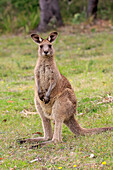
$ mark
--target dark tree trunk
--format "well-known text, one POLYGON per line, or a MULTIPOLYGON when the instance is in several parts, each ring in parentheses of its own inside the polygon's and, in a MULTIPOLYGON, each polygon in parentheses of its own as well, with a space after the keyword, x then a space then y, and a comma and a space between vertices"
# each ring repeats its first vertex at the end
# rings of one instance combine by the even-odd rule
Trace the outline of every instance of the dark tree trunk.
POLYGON ((87 15, 88 13, 88 18, 92 16, 93 16, 94 21, 97 17, 97 13, 98 1, 100 0, 88 0, 88 8, 87 15))
POLYGON ((39 32, 44 32, 48 30, 48 24, 53 17, 57 18, 56 19, 56 22, 57 26, 61 26, 63 25, 62 18, 60 12, 60 10, 58 0, 39 0, 40 8, 40 22, 37 29, 38 29, 39 32))

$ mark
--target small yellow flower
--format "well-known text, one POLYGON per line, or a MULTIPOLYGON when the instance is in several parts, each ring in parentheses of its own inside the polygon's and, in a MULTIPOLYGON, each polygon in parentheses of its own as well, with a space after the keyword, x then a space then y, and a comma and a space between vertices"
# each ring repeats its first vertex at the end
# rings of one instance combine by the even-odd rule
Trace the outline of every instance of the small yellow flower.
POLYGON ((77 165, 73 165, 73 167, 77 167, 77 165))
POLYGON ((80 49, 81 48, 76 49, 79 51, 80 49))
POLYGON ((28 87, 31 88, 31 87, 32 86, 28 87))
POLYGON ((8 87, 9 89, 9 86, 8 87))
POLYGON ((57 168, 60 169, 62 169, 62 167, 57 168))
POLYGON ((2 85, 4 82, 5 81, 1 81, 2 85))
POLYGON ((20 90, 22 89, 20 88, 19 88, 20 90))
POLYGON ((106 165, 106 164, 105 160, 103 163, 102 161, 102 165, 106 165))
POLYGON ((104 86, 107 86, 105 83, 104 86))

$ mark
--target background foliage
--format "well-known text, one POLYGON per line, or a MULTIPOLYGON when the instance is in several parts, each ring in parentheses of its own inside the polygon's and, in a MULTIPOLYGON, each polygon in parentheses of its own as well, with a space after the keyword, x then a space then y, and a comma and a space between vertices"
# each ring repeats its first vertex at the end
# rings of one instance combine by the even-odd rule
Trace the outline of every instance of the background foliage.
MULTIPOLYGON (((39 4, 39 0, 15 0, 1 0, 0 3, 0 32, 21 32, 23 31, 28 32, 33 29, 36 28, 39 22, 40 18, 39 4)), ((61 12, 64 22, 67 22, 80 23, 80 22, 85 20, 87 15, 87 1, 85 0, 80 0, 78 1, 74 0, 68 1, 70 0, 63 0, 61 1, 60 2, 60 6, 61 12)), ((111 0, 101 0, 99 1, 98 10, 98 17, 104 19, 110 19, 112 22, 113 18, 112 10, 113 8, 113 1, 111 0)))
MULTIPOLYGON (((0 3, 0 32, 22 32, 23 30, 26 32, 28 32, 33 29, 36 28, 39 22, 40 18, 39 4, 39 0, 15 0, 1 0, 0 3)), ((87 12, 87 4, 88 0, 78 0, 80 1, 72 0, 61 0, 63 1, 58 1, 60 2, 60 6, 61 12, 64 22, 64 23, 67 22, 79 23, 82 21, 86 20, 87 12)), ((99 0, 98 11, 98 17, 104 19, 110 19, 112 22, 113 18, 113 14, 112 12, 113 6, 113 1, 111 0, 99 0)))
POLYGON ((1 0, 0 3, 1 8, 0 9, 0 31, 3 32, 7 31, 8 32, 14 32, 16 30, 20 31, 25 30, 27 32, 31 29, 35 28, 39 22, 39 17, 40 19, 39 12, 39 2, 35 0, 29 1, 31 0, 21 0, 23 1, 17 0, 1 0))

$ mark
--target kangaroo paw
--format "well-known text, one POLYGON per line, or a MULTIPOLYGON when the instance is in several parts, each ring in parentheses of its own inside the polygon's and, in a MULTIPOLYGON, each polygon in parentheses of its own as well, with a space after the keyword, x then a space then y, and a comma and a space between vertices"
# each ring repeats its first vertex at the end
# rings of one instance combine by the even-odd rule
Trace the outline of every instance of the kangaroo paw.
POLYGON ((45 96, 44 99, 45 104, 49 103, 50 99, 50 97, 49 96, 45 96))
POLYGON ((42 102, 44 98, 44 96, 43 92, 38 92, 39 97, 42 102))

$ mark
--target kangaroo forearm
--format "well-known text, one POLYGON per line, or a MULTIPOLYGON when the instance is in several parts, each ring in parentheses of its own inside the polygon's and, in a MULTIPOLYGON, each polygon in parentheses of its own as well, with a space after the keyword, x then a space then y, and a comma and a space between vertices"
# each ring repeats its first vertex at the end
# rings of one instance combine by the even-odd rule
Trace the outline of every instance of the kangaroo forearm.
POLYGON ((40 83, 41 82, 37 81, 37 86, 38 92, 41 92, 40 83))
POLYGON ((50 96, 50 95, 52 91, 56 85, 56 82, 55 82, 51 84, 50 85, 46 94, 47 97, 50 96))
POLYGON ((46 105, 50 100, 50 96, 52 91, 56 85, 56 81, 55 81, 51 84, 50 85, 47 92, 46 93, 45 98, 44 96, 44 101, 46 105))
POLYGON ((40 83, 39 79, 36 79, 36 83, 37 91, 40 92, 41 92, 40 83))
POLYGON ((44 95, 43 90, 42 92, 40 86, 40 82, 41 81, 37 80, 36 81, 37 92, 40 99, 41 100, 43 101, 44 97, 44 95))

